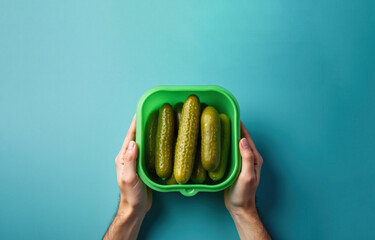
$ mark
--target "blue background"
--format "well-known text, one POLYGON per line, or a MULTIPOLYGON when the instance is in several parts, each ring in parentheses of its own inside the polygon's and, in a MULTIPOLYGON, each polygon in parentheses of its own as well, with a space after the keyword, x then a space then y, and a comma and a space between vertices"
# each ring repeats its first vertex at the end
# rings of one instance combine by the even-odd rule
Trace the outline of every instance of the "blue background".
MULTIPOLYGON (((40 0, 26 1, 0 0, 0 193, 0 239, 98 239, 102 237, 116 209, 119 191, 116 182, 114 159, 120 148, 141 95, 151 87, 164 84, 215 84, 225 87, 235 95, 241 108, 241 118, 250 131, 264 159, 261 182, 257 195, 260 214, 272 235, 277 239, 367 239, 375 237, 374 179, 375 161, 375 1, 318 0, 314 1, 285 0, 281 1, 136 1, 54 1, 40 0)), ((140 233, 140 239, 238 239, 234 223, 224 206, 222 193, 201 193, 190 199, 177 193, 161 194, 154 192, 153 208, 146 217, 140 233)))

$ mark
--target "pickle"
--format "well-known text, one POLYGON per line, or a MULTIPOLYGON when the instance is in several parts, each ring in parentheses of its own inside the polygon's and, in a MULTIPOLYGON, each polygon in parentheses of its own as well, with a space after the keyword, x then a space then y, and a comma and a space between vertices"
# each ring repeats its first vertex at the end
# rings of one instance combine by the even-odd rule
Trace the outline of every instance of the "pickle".
POLYGON ((156 138, 155 163, 155 169, 158 176, 164 180, 170 176, 172 171, 173 157, 173 150, 174 128, 174 114, 173 109, 171 105, 165 102, 160 109, 158 119, 158 124, 156 138))
POLYGON ((156 141, 156 137, 158 122, 158 110, 152 112, 149 117, 146 124, 146 129, 145 133, 146 135, 145 137, 146 141, 145 152, 147 164, 147 169, 148 167, 149 172, 155 172, 155 155, 156 141))
POLYGON ((230 143, 230 121, 226 114, 221 113, 223 114, 218 115, 220 116, 221 128, 221 158, 220 163, 218 168, 214 171, 209 172, 209 176, 212 180, 217 181, 221 180, 223 177, 225 173, 227 166, 228 162, 228 158, 230 143))
POLYGON ((215 108, 211 106, 207 106, 203 111, 201 117, 201 159, 203 167, 208 171, 212 171, 216 170, 219 165, 220 161, 221 149, 221 126, 219 114, 215 108))
POLYGON ((200 142, 198 139, 197 152, 193 170, 191 177, 192 182, 199 184, 201 184, 205 182, 206 181, 207 171, 203 168, 201 160, 201 149, 200 142))
POLYGON ((176 179, 175 179, 173 171, 172 172, 172 173, 170 177, 166 180, 166 184, 168 185, 172 185, 177 184, 176 179))
POLYGON ((200 113, 200 105, 199 98, 195 95, 190 95, 186 100, 183 105, 177 139, 175 151, 174 174, 175 178, 178 183, 183 184, 187 182, 190 178, 194 165, 194 161, 196 153, 197 144, 199 127, 200 113))
MULTIPOLYGON (((181 117, 182 108, 183 104, 184 103, 180 102, 176 104, 175 103, 174 109, 175 123, 175 127, 173 145, 173 157, 174 155, 176 142, 178 130, 179 125, 181 117)), ((177 184, 176 180, 175 179, 173 170, 170 176, 166 181, 165 183, 168 185, 172 185, 177 184)), ((174 161, 172 161, 172 162, 174 166, 174 161)), ((173 166, 172 165, 172 170, 173 168, 173 166)))

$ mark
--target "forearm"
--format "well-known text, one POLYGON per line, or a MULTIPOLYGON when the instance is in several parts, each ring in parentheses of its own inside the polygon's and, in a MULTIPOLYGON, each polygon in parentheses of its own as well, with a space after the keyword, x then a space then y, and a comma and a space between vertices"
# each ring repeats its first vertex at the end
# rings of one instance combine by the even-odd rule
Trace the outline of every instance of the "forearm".
POLYGON ((231 214, 233 218, 241 240, 248 240, 252 239, 261 240, 267 240, 271 239, 271 238, 261 220, 258 214, 256 209, 252 209, 254 210, 246 211, 242 211, 235 213, 231 213, 231 214))
POLYGON ((109 227, 103 239, 104 240, 126 240, 130 239, 133 240, 137 239, 138 234, 144 217, 144 215, 135 213, 133 209, 126 207, 119 207, 119 208, 113 221, 109 227))

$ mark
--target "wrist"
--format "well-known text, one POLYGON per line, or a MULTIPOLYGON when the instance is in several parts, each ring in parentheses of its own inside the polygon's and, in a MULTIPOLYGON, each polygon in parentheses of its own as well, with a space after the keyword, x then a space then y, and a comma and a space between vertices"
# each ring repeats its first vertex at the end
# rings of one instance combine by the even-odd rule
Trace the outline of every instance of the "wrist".
POLYGON ((130 196, 130 200, 127 198, 122 194, 121 194, 118 208, 118 212, 130 212, 134 215, 136 216, 140 216, 144 217, 148 211, 147 207, 144 206, 144 203, 142 203, 138 200, 137 200, 130 196))
POLYGON ((142 222, 145 215, 146 214, 140 211, 139 211, 130 205, 120 201, 120 202, 117 213, 116 214, 116 218, 118 218, 122 220, 124 222, 134 221, 137 222, 142 222))
POLYGON ((232 209, 229 211, 232 217, 235 222, 250 221, 259 219, 258 211, 257 210, 255 206, 247 208, 238 208, 232 209))

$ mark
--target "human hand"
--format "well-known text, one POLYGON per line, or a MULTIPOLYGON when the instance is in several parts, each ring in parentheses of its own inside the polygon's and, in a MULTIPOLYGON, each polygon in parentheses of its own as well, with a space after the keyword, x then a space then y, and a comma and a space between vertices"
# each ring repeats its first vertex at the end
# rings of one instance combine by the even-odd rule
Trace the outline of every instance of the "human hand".
POLYGON ((255 203, 255 195, 257 188, 259 184, 261 169, 263 162, 262 156, 258 152, 252 139, 249 133, 241 121, 241 134, 242 138, 239 143, 239 147, 242 158, 242 168, 239 176, 236 182, 230 187, 225 190, 224 199, 225 197, 225 204, 228 210, 232 214, 236 215, 245 213, 252 214, 257 214, 255 203))
POLYGON ((134 116, 121 149, 115 160, 117 175, 117 180, 120 190, 120 203, 116 214, 111 224, 103 237, 104 240, 131 239, 131 240, 136 240, 144 217, 151 207, 152 201, 152 191, 147 187, 143 183, 136 172, 137 146, 135 142, 136 116, 134 116))
POLYGON ((241 121, 241 132, 242 138, 239 143, 240 152, 242 157, 242 168, 239 176, 234 184, 225 190, 224 194, 225 204, 232 217, 236 225, 240 239, 264 239, 269 240, 271 237, 259 217, 255 204, 255 194, 259 184, 261 169, 263 163, 263 159, 257 150, 253 141, 249 133, 241 121))
POLYGON ((137 148, 137 144, 135 142, 136 120, 136 116, 134 116, 130 127, 128 131, 124 141, 121 149, 115 160, 117 175, 117 180, 120 190, 120 202, 118 212, 119 215, 124 211, 129 212, 130 210, 133 214, 144 216, 148 212, 151 207, 152 203, 152 192, 140 179, 136 171, 137 148))

